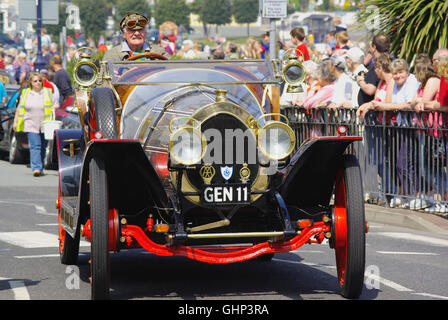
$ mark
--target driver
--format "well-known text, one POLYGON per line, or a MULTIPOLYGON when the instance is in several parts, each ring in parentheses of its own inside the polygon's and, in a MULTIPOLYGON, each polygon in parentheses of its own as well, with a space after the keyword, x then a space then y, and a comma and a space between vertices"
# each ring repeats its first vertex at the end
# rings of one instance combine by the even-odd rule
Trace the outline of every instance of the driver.
POLYGON ((123 40, 122 44, 115 47, 106 52, 103 58, 104 61, 123 61, 136 54, 147 52, 153 52, 167 57, 171 56, 161 47, 156 45, 151 45, 146 42, 146 30, 145 28, 148 23, 148 18, 140 13, 134 12, 128 12, 123 18, 120 23, 120 28, 122 32, 124 40, 123 40))

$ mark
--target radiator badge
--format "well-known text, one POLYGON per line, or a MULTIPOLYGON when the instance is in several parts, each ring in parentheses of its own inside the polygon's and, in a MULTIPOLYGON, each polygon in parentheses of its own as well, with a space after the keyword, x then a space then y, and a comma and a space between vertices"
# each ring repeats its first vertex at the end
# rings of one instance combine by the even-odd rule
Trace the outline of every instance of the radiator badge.
POLYGON ((222 177, 226 180, 228 180, 232 177, 233 171, 233 166, 223 166, 225 167, 220 167, 222 177))
POLYGON ((210 184, 212 179, 213 178, 215 174, 215 170, 213 166, 211 165, 207 165, 207 164, 201 167, 200 172, 199 172, 205 184, 210 184))
POLYGON ((242 183, 247 183, 249 179, 251 172, 249 168, 247 163, 244 163, 242 168, 241 168, 239 172, 240 174, 240 179, 242 183))

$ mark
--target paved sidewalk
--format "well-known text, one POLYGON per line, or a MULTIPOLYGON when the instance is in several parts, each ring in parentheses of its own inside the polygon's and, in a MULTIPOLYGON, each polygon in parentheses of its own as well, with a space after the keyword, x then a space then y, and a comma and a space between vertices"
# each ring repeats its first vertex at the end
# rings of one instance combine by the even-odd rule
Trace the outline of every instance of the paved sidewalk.
POLYGON ((396 226, 404 227, 422 231, 425 231, 448 235, 448 219, 434 214, 410 210, 393 208, 389 208, 381 206, 369 204, 365 204, 366 221, 373 222, 396 226))

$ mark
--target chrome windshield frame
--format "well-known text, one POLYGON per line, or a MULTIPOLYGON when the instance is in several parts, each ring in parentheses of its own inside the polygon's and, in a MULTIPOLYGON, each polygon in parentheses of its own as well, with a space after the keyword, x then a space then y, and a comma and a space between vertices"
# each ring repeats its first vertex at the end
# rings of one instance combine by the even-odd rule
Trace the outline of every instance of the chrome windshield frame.
POLYGON ((244 60, 173 60, 127 61, 109 61, 107 70, 109 74, 107 74, 112 85, 116 85, 133 86, 137 85, 142 86, 177 85, 244 85, 248 84, 275 85, 280 85, 281 82, 276 75, 270 60, 252 59, 246 59, 244 60), (127 72, 141 70, 142 67, 148 67, 148 72, 181 69, 193 68, 214 70, 226 73, 225 66, 234 71, 243 71, 247 73, 243 76, 250 76, 250 79, 244 79, 232 81, 179 81, 151 82, 128 80, 124 76, 127 72))

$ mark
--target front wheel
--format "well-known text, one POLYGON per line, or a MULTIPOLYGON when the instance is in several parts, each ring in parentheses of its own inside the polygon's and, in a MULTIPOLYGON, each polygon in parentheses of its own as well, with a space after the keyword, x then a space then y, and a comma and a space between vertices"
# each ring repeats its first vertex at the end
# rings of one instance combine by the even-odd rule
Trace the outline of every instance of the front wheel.
POLYGON ((100 299, 109 299, 110 277, 109 237, 108 215, 109 201, 107 176, 104 161, 98 158, 93 158, 90 162, 89 166, 90 174, 89 178, 90 194, 91 240, 91 298, 95 300, 100 299))
POLYGON ((353 155, 343 155, 342 165, 337 174, 335 188, 335 197, 333 217, 333 234, 334 238, 332 242, 336 255, 337 274, 342 296, 351 299, 355 299, 359 297, 362 291, 364 279, 365 261, 365 218, 361 172, 357 158, 353 155))

